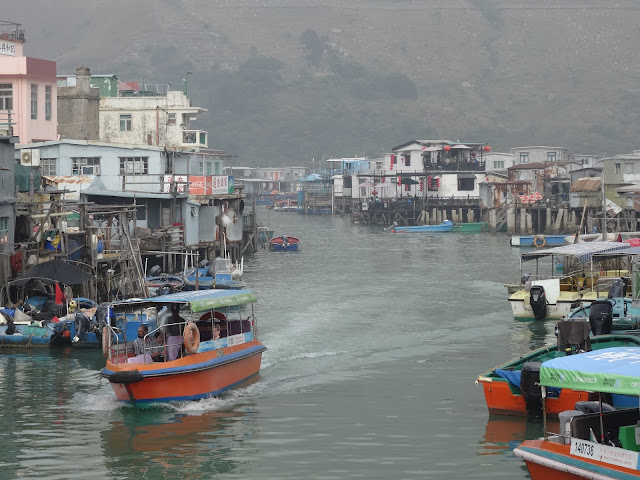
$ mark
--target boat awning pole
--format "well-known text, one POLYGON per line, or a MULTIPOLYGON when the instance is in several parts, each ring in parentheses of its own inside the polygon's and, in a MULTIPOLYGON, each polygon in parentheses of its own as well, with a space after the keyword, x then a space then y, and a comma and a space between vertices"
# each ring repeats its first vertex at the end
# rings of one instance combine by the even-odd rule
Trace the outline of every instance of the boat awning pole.
POLYGON ((546 408, 546 387, 541 385, 542 410, 543 425, 544 439, 545 440, 547 440, 548 435, 547 434, 547 429, 546 408))
POLYGON ((598 391, 599 402, 600 412, 599 410, 600 430, 601 428, 600 434, 601 432, 600 439, 600 443, 603 444, 605 443, 604 440, 603 415, 602 406, 602 393, 598 391))

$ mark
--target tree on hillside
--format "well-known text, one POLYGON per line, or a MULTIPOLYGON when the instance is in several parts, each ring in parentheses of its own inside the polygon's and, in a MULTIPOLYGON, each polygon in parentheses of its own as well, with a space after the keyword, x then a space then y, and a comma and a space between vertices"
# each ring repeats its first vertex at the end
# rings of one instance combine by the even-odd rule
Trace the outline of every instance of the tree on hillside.
POLYGON ((300 36, 300 41, 306 53, 305 57, 314 67, 318 67, 320 64, 324 55, 328 49, 328 37, 321 37, 313 30, 307 28, 300 36))

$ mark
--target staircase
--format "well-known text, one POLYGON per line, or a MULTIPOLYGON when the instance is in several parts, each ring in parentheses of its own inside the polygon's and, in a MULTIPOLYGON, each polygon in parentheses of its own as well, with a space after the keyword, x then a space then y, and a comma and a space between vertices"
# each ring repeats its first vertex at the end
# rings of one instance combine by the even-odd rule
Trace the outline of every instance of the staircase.
POLYGON ((511 200, 501 207, 496 210, 496 231, 500 231, 508 221, 508 217, 509 209, 511 205, 511 200))

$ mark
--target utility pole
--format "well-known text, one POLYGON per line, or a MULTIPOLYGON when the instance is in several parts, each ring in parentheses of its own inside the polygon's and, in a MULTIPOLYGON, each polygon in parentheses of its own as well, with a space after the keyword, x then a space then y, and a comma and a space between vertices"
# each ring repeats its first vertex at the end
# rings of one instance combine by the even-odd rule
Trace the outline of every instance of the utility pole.
POLYGON ((603 164, 602 175, 602 197, 603 207, 603 226, 602 230, 603 234, 603 241, 607 241, 607 218, 606 201, 605 178, 605 169, 603 164))

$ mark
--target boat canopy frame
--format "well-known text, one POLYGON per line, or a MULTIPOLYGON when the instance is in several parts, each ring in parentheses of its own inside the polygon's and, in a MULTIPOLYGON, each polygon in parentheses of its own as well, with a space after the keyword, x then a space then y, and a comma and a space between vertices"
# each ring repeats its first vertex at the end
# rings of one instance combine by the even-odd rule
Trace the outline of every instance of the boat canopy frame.
POLYGON ((540 278, 539 260, 549 258, 551 259, 551 276, 546 276, 543 278, 558 278, 560 279, 572 277, 581 270, 567 270, 566 264, 562 275, 555 275, 555 257, 571 258, 574 264, 583 266, 582 271, 584 271, 584 265, 590 264, 591 271, 594 267, 592 263, 594 255, 628 250, 631 246, 627 243, 613 242, 587 242, 576 244, 563 246, 523 253, 520 256, 520 274, 521 284, 524 272, 523 267, 525 263, 532 260, 536 260, 536 268, 535 277, 540 278))

